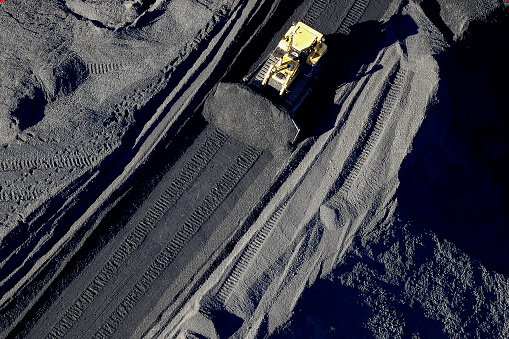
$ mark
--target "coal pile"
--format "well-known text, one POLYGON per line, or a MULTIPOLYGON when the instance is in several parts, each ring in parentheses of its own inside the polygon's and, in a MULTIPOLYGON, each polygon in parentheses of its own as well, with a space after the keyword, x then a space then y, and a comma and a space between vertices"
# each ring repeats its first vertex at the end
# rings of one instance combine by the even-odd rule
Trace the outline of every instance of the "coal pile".
POLYGON ((243 85, 232 83, 220 83, 213 94, 209 97, 204 106, 203 114, 207 120, 241 141, 256 147, 263 149, 268 149, 278 152, 289 148, 298 131, 294 123, 291 118, 285 110, 275 105, 268 99, 256 93, 247 87, 243 85))

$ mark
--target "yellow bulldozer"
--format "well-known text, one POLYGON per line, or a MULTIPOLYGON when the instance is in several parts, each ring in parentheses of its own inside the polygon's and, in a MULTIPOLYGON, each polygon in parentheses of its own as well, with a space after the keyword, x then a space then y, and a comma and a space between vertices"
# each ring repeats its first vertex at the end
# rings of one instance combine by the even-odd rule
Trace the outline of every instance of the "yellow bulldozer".
POLYGON ((300 127, 294 119, 295 112, 304 99, 310 92, 321 65, 323 57, 327 50, 323 35, 303 22, 293 23, 274 50, 254 74, 247 75, 242 82, 258 89, 271 99, 288 113, 296 129, 295 135, 291 144, 295 144, 300 134, 300 127))
POLYGON ((302 22, 298 22, 290 27, 275 49, 258 72, 251 82, 251 84, 259 88, 269 89, 276 93, 286 104, 294 109, 300 103, 310 90, 309 85, 316 74, 323 56, 327 52, 327 47, 324 41, 323 35, 314 29, 302 22))

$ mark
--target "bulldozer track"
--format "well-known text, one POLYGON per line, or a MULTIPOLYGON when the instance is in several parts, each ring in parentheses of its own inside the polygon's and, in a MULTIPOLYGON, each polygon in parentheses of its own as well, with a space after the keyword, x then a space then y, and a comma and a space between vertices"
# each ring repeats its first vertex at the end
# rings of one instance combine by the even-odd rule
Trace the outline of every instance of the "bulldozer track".
POLYGON ((215 130, 191 158, 174 180, 147 212, 145 216, 136 226, 126 238, 92 281, 76 300, 72 306, 65 312, 63 316, 46 338, 60 338, 64 336, 71 327, 74 322, 79 318, 87 306, 111 278, 117 270, 120 264, 140 245, 147 235, 155 226, 158 221, 192 183, 226 141, 229 137, 219 130, 215 130))
POLYGON ((297 101, 301 95, 308 84, 310 83, 311 79, 308 78, 304 76, 300 76, 297 80, 296 79, 292 85, 292 89, 288 93, 284 100, 287 104, 293 106, 297 101))
POLYGON ((352 170, 341 187, 339 191, 344 194, 348 193, 353 183, 356 179, 360 171, 363 167, 371 152, 375 146, 384 129, 384 125, 392 113, 395 105, 399 97, 399 94, 406 77, 407 72, 403 69, 399 69, 396 73, 394 77, 389 90, 378 115, 371 134, 368 139, 366 144, 358 158, 352 170))
MULTIPOLYGON (((281 204, 280 204, 263 226, 249 242, 231 271, 231 272, 219 290, 216 297, 221 304, 224 304, 227 299, 231 294, 235 286, 240 280, 243 275, 246 271, 251 261, 256 255, 273 228, 275 226, 286 207, 289 200, 288 198, 281 204)), ((211 313, 205 310, 204 314, 211 313)))
POLYGON ((369 0, 356 0, 348 12, 345 18, 342 22, 337 32, 343 34, 348 35, 350 32, 350 27, 358 22, 360 18, 363 14, 369 3, 369 0))
POLYGON ((111 63, 90 63, 86 65, 89 73, 92 74, 103 74, 114 71, 120 70, 123 66, 121 64, 111 63))
POLYGON ((329 1, 325 0, 315 0, 312 4, 311 6, 302 20, 305 23, 310 26, 315 26, 316 22, 321 15, 327 5, 328 5, 329 1))
POLYGON ((261 89, 263 80, 270 67, 277 61, 277 58, 276 58, 271 54, 257 73, 255 77, 252 82, 253 85, 261 89))
POLYGON ((124 319, 153 283, 169 265, 174 259, 180 251, 199 229, 211 216, 219 206, 226 198, 237 184, 252 166, 261 154, 260 151, 250 146, 248 146, 236 160, 234 164, 229 167, 201 204, 193 212, 180 228, 165 248, 158 254, 156 258, 145 272, 142 277, 129 292, 119 305, 107 319, 100 328, 93 336, 93 338, 106 338, 113 334, 123 319, 124 319))

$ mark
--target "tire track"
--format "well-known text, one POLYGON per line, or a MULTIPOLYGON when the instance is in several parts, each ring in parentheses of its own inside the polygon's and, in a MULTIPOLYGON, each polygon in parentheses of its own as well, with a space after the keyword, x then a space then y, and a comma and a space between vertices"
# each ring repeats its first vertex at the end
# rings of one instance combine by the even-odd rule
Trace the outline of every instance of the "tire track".
POLYGON ((4 189, 0 190, 0 201, 22 201, 37 200, 43 193, 44 195, 45 190, 36 188, 32 186, 28 187, 25 187, 21 189, 15 190, 6 190, 4 189))
POLYGON ((378 115, 371 134, 369 137, 365 146, 355 163, 352 170, 339 190, 340 193, 347 194, 360 172, 382 133, 384 129, 384 125, 392 113, 400 93, 403 84, 406 78, 407 71, 401 68, 396 72, 379 114, 378 115))
POLYGON ((90 63, 86 65, 89 73, 92 74, 105 74, 109 72, 120 70, 122 68, 122 64, 110 63, 90 63))
POLYGON ((100 147, 96 152, 90 153, 77 153, 65 155, 58 155, 46 157, 32 158, 33 159, 22 158, 4 159, 0 161, 0 171, 14 171, 36 169, 67 168, 74 168, 78 167, 81 168, 93 165, 104 154, 117 147, 119 143, 113 143, 111 144, 106 144, 100 147))
POLYGON ((315 0, 312 4, 311 6, 302 20, 303 22, 312 27, 315 26, 317 19, 319 19, 323 11, 328 4, 330 2, 327 0, 315 0))
POLYGON ((368 4, 369 4, 369 0, 356 0, 348 12, 345 18, 342 22, 337 32, 346 35, 350 34, 350 27, 358 22, 361 17, 366 9, 368 4))
POLYGON ((227 135, 216 129, 195 153, 170 185, 163 193, 156 202, 147 212, 145 216, 125 239, 98 274, 85 289, 50 332, 45 338, 62 338, 81 315, 85 309, 92 301, 102 288, 111 278, 117 270, 120 265, 142 242, 146 236, 155 226, 157 222, 163 215, 191 185, 199 174, 211 160, 216 153, 223 145, 228 138, 227 135))
MULTIPOLYGON (((219 303, 224 304, 227 299, 231 294, 235 286, 240 280, 243 275, 246 271, 251 261, 256 255, 273 228, 276 224, 286 207, 289 201, 288 197, 273 213, 247 245, 225 281, 219 290, 215 298, 219 303)), ((200 311, 205 314, 210 314, 210 310, 207 309, 208 303, 200 311)))
POLYGON ((208 195, 204 199, 203 203, 196 208, 191 215, 184 223, 169 243, 158 255, 140 279, 121 302, 100 328, 92 337, 97 339, 110 337, 115 331, 123 320, 130 312, 152 284, 169 265, 174 259, 180 251, 199 229, 203 223, 207 221, 215 211, 226 198, 259 157, 261 152, 249 145, 236 160, 234 164, 230 166, 208 195))

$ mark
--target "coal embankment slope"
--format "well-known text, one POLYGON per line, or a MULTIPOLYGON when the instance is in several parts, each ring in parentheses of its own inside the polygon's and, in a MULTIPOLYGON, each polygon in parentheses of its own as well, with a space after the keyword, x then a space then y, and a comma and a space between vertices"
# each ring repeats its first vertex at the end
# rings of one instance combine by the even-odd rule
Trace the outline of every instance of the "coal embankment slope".
POLYGON ((507 163, 509 146, 508 134, 501 132, 507 124, 505 100, 508 50, 499 44, 509 24, 508 10, 501 8, 490 15, 463 17, 470 26, 460 27, 459 22, 465 12, 487 11, 490 2, 475 4, 464 2, 457 8, 449 2, 440 10, 441 1, 421 1, 423 11, 451 44, 435 56, 438 68, 439 81, 436 97, 426 110, 426 116, 413 141, 412 147, 398 171, 399 182, 394 213, 367 233, 360 233, 339 265, 324 280, 319 280, 303 294, 296 306, 292 319, 275 333, 272 338, 364 337, 385 338, 506 338, 509 332, 507 306, 509 302, 509 281, 507 244, 509 240, 508 203, 507 163), (454 43, 453 34, 458 39, 460 34, 464 37, 454 43))

